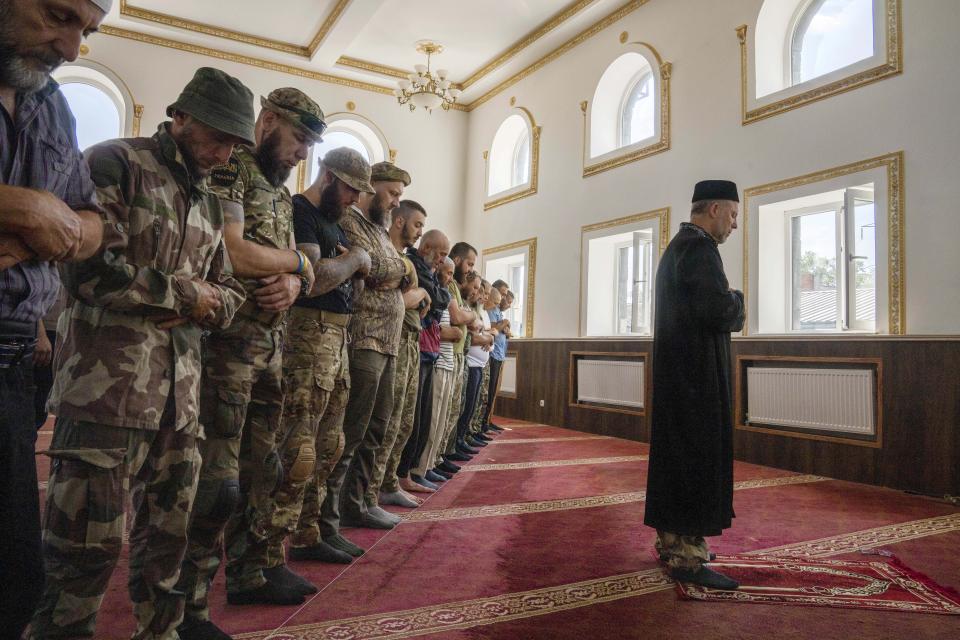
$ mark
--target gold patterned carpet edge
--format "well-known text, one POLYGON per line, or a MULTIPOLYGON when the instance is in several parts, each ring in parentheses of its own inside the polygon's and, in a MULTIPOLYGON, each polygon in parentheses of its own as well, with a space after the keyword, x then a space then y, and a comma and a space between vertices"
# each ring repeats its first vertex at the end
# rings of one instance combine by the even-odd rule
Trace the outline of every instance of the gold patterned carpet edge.
MULTIPOLYGON (((268 632, 263 631, 236 635, 243 640, 336 640, 404 638, 487 625, 556 613, 563 611, 647 594, 673 588, 674 582, 659 568, 519 592, 429 606, 295 626, 268 632)), ((746 555, 795 555, 823 558, 960 530, 960 513, 882 526, 834 536, 748 552, 746 555)))

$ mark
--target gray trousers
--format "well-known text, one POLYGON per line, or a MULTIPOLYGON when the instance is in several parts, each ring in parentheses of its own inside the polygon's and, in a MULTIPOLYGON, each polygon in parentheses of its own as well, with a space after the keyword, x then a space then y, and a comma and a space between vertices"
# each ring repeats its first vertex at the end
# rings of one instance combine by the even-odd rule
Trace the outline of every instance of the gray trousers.
POLYGON ((364 495, 373 476, 377 450, 381 447, 386 429, 392 413, 394 380, 396 357, 367 349, 352 349, 349 356, 351 385, 349 399, 346 407, 343 426, 345 443, 343 452, 327 481, 327 492, 321 511, 320 528, 323 538, 339 533, 341 512, 357 517, 365 511, 364 495))

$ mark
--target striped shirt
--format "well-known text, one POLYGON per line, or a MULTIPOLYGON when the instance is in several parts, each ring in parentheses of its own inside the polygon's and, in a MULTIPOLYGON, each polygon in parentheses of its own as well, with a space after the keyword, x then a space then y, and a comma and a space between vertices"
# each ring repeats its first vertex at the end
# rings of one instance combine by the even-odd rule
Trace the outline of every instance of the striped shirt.
MULTIPOLYGON (((436 367, 446 370, 452 371, 454 367, 454 343, 441 340, 439 350, 439 358, 435 364, 436 367)), ((440 322, 441 328, 450 326, 450 317, 449 310, 443 310, 440 322)))
MULTIPOLYGON (((0 106, 0 184, 48 191, 65 202, 71 209, 98 211, 94 185, 77 145, 74 118, 56 82, 52 80, 41 90, 28 95, 18 95, 16 112, 14 118, 0 106)), ((56 267, 53 263, 34 260, 28 260, 0 272, 0 320, 35 322, 42 317, 57 298, 60 282, 56 267)))

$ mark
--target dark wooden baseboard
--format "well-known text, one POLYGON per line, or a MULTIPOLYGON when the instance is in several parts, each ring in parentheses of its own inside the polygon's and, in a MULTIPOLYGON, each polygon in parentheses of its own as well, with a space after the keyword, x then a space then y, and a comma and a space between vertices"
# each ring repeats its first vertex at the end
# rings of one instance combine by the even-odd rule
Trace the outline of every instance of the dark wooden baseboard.
MULTIPOLYGON (((829 359, 860 358, 878 362, 884 373, 878 405, 883 417, 883 438, 879 447, 867 447, 825 439, 804 439, 773 431, 736 429, 735 434, 735 455, 739 460, 778 468, 942 496, 960 494, 960 339, 922 339, 780 340, 743 338, 733 341, 731 368, 738 356, 829 359)), ((510 349, 518 353, 517 390, 515 398, 499 397, 496 406, 499 415, 565 427, 596 434, 649 442, 649 421, 653 404, 648 404, 643 415, 602 411, 569 405, 571 352, 631 353, 652 351, 652 340, 528 340, 511 341, 510 349)), ((652 370, 648 359, 646 397, 649 403, 657 402, 651 391, 652 370)))

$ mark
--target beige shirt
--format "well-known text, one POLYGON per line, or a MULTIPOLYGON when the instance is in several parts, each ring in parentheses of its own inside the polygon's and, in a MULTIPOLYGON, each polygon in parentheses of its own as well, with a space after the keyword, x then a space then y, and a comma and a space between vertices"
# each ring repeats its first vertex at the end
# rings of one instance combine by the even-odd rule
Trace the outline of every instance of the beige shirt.
POLYGON ((350 207, 339 222, 351 245, 361 247, 369 253, 371 258, 371 270, 363 290, 355 304, 355 310, 349 326, 352 348, 373 350, 388 355, 397 355, 405 308, 400 286, 384 290, 378 288, 382 284, 402 278, 408 272, 406 263, 392 244, 386 229, 370 221, 355 207, 350 207))

